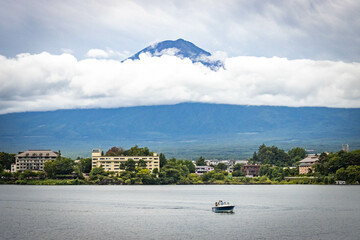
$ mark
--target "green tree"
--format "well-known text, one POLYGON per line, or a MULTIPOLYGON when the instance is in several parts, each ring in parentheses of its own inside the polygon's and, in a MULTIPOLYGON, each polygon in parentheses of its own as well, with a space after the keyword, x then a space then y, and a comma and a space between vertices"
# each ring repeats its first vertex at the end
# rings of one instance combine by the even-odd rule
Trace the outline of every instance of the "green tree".
POLYGON ((30 170, 26 170, 19 175, 19 180, 23 180, 24 179, 38 177, 38 174, 35 172, 30 170))
POLYGON ((43 168, 48 178, 54 178, 56 175, 56 170, 55 161, 57 160, 51 160, 44 163, 44 168, 43 168))
POLYGON ((107 174, 103 168, 101 167, 94 167, 90 172, 89 176, 91 180, 94 180, 104 178, 102 177, 107 176, 107 174))
POLYGON ((136 162, 132 159, 128 159, 125 163, 125 170, 128 171, 132 172, 135 171, 136 167, 136 162))
POLYGON ((11 154, 3 152, 0 152, 0 165, 5 169, 6 169, 10 170, 11 168, 11 164, 14 163, 15 163, 15 154, 11 154))
POLYGON ((45 162, 44 166, 44 170, 46 173, 47 177, 52 178, 56 177, 58 175, 63 175, 70 174, 73 172, 74 168, 74 161, 68 158, 62 158, 59 151, 60 158, 59 156, 54 160, 52 160, 45 162))
POLYGON ((220 171, 226 171, 227 169, 227 168, 226 164, 225 164, 221 162, 219 163, 215 166, 215 170, 220 171))
POLYGON ((184 163, 187 167, 190 173, 195 173, 196 168, 192 161, 186 160, 184 160, 184 163))
POLYGON ((245 176, 245 174, 240 170, 236 170, 232 172, 232 176, 235 177, 245 176))
POLYGON ((90 158, 86 158, 84 159, 80 159, 78 164, 79 168, 79 170, 83 173, 90 173, 92 165, 92 159, 90 158))
POLYGON ((256 152, 254 152, 253 155, 252 159, 254 163, 258 162, 258 157, 256 152))
POLYGON ((139 148, 136 144, 135 146, 129 149, 130 150, 125 150, 124 153, 125 156, 151 156, 153 153, 149 151, 150 150, 146 147, 142 148, 139 148))
POLYGON ((167 161, 167 160, 164 154, 162 153, 161 152, 159 156, 160 164, 160 168, 161 168, 166 165, 167 161))
POLYGON ((274 146, 270 147, 266 147, 263 143, 259 148, 258 154, 257 155, 258 161, 262 163, 263 164, 268 164, 276 166, 283 167, 291 166, 292 162, 289 156, 285 151, 274 146))
POLYGON ((307 154, 306 155, 306 150, 304 148, 296 147, 288 151, 288 154, 291 159, 296 159, 294 158, 299 157, 300 159, 304 159, 305 158, 307 154))
POLYGON ((199 166, 206 166, 207 165, 205 161, 205 157, 204 159, 201 155, 196 162, 196 165, 199 166))
POLYGON ((140 159, 137 164, 138 166, 138 167, 142 168, 146 168, 147 166, 146 162, 142 159, 140 159))

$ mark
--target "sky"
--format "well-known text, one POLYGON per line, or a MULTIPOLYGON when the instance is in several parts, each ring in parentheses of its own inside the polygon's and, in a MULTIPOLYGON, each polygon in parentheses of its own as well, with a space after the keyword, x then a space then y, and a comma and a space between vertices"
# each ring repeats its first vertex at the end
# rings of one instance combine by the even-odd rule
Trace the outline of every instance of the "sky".
POLYGON ((360 108, 360 14, 360 2, 356 0, 330 1, 285 1, 268 1, 264 0, 244 1, 177 0, 161 1, 113 1, 109 0, 93 1, 60 0, 46 1, 0 0, 0 114, 16 112, 82 108, 105 108, 146 105, 173 104, 184 102, 222 103, 243 105, 314 106, 360 108), (224 62, 224 68, 214 71, 198 63, 168 55, 157 57, 142 55, 139 61, 123 60, 149 45, 166 40, 174 40, 182 38, 209 52, 224 62))

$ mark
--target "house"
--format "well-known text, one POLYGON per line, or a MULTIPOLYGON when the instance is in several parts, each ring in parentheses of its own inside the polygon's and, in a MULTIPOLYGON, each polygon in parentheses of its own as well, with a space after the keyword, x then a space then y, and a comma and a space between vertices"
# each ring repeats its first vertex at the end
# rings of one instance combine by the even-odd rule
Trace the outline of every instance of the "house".
POLYGON ((41 171, 43 171, 44 163, 48 161, 56 159, 58 155, 58 153, 50 150, 30 150, 23 152, 19 152, 15 157, 15 164, 11 167, 12 171, 17 172, 22 172, 26 170, 41 171))
POLYGON ((312 169, 313 164, 314 164, 319 160, 317 154, 309 154, 306 158, 300 161, 299 169, 299 173, 300 175, 307 174, 311 172, 313 172, 313 167, 312 169))
POLYGON ((146 164, 146 168, 150 170, 152 172, 156 167, 159 171, 160 169, 160 162, 159 157, 156 152, 155 154, 154 152, 152 156, 102 156, 102 154, 101 149, 93 149, 92 152, 92 167, 101 167, 106 171, 108 171, 119 172, 124 170, 120 169, 120 164, 125 162, 129 160, 130 159, 134 160, 136 163, 140 160, 144 160, 146 164))
POLYGON ((242 171, 243 171, 244 174, 245 172, 246 177, 251 177, 258 176, 259 174, 260 169, 260 165, 255 165, 245 164, 247 165, 243 165, 242 171))
POLYGON ((210 166, 196 166, 195 173, 200 176, 201 175, 203 174, 214 170, 214 168, 210 166))

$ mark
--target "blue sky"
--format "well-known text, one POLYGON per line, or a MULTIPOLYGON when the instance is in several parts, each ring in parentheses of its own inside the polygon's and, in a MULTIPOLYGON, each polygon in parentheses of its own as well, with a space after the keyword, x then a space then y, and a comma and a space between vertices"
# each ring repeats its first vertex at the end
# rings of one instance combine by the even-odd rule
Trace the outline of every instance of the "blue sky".
POLYGON ((360 107, 360 16, 360 2, 356 0, 332 1, 206 1, 73 1, 16 1, 0 0, 0 113, 78 108, 134 106, 138 105, 171 104, 186 101, 253 105, 318 106, 337 107, 360 107), (186 39, 223 60, 226 67, 224 71, 213 72, 206 68, 172 56, 157 58, 145 56, 139 61, 121 61, 147 46, 163 40, 174 40, 180 38, 186 39))

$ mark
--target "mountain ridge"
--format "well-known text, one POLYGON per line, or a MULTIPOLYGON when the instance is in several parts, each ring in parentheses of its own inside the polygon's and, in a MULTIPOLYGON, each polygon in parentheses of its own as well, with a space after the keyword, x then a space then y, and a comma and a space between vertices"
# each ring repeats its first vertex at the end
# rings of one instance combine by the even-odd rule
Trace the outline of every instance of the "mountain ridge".
MULTIPOLYGON (((360 109, 339 109, 320 107, 295 107, 249 106, 218 104, 192 103, 182 103, 174 105, 144 106, 115 108, 111 109, 89 109, 59 110, 47 112, 36 112, 12 113, 0 115, 0 151, 18 151, 36 148, 64 149, 64 152, 88 152, 92 147, 105 146, 121 146, 128 147, 136 144, 150 147, 155 151, 163 151, 177 157, 181 156, 188 157, 198 152, 210 157, 219 157, 218 151, 225 156, 230 156, 239 149, 237 154, 249 154, 254 147, 266 143, 272 145, 296 146, 329 145, 333 148, 349 142, 353 147, 360 146, 360 109), (207 150, 198 150, 204 146, 207 150)), ((324 147, 320 150, 331 150, 324 147)))

